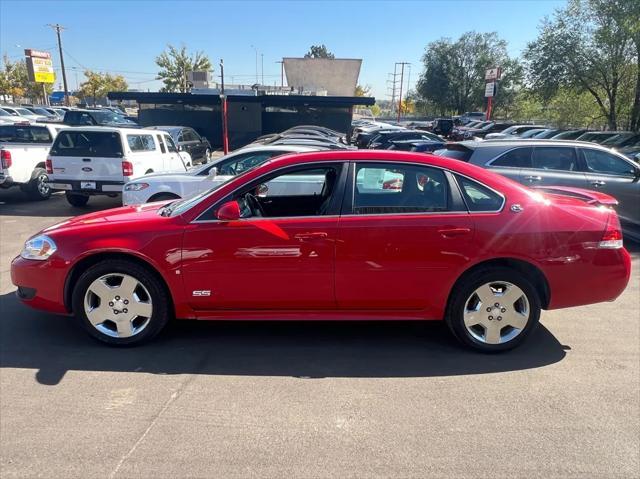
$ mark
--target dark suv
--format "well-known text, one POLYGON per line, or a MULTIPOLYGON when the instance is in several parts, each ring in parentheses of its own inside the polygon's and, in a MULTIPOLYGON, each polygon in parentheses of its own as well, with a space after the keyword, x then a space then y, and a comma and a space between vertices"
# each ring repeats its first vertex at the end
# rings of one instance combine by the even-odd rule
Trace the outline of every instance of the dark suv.
POLYGON ((136 123, 113 111, 104 109, 106 110, 70 110, 66 112, 63 120, 63 124, 71 126, 102 126, 138 128, 136 123))

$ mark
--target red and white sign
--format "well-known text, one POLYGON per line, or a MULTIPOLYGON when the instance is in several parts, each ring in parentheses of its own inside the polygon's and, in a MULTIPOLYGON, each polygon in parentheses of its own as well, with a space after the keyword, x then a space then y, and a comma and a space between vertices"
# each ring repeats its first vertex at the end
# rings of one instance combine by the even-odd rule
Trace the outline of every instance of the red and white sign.
POLYGON ((51 58, 51 54, 48 52, 35 50, 33 49, 25 49, 25 56, 29 57, 33 57, 49 59, 51 58))
POLYGON ((485 80, 491 81, 495 80, 499 80, 501 77, 501 68, 499 67, 494 67, 486 70, 485 75, 485 80))
POLYGON ((485 97, 491 97, 495 96, 495 82, 488 82, 490 83, 486 83, 485 90, 485 97))

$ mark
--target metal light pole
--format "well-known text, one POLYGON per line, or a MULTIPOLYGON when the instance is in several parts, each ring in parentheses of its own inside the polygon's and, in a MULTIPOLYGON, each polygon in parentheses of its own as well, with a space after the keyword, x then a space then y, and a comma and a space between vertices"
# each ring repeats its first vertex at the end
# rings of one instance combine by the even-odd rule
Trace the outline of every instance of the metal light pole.
POLYGON ((224 88, 224 68, 223 59, 220 59, 221 83, 221 91, 220 96, 221 102, 222 124, 222 132, 223 136, 222 140, 223 146, 223 151, 225 155, 229 153, 228 130, 228 119, 227 104, 227 100, 224 88))
POLYGON ((264 55, 265 54, 261 53, 261 84, 265 85, 264 84, 264 55))
POLYGON ((55 30, 57 35, 57 39, 59 50, 64 89, 64 95, 65 105, 69 107, 69 96, 66 75, 65 67, 64 63, 63 52, 61 44, 61 38, 60 31, 66 28, 58 24, 49 24, 46 26, 49 26, 55 30))
POLYGON ((255 83, 257 84, 259 83, 258 74, 258 52, 257 48, 253 45, 251 45, 251 48, 253 48, 255 52, 255 83))

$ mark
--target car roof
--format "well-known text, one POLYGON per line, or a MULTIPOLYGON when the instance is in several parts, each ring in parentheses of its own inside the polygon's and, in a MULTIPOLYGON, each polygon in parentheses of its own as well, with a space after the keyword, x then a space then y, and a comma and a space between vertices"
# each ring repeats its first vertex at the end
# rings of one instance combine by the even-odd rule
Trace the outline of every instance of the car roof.
POLYGON ((76 131, 99 132, 114 132, 130 134, 151 134, 150 131, 142 128, 129 128, 125 127, 105 126, 68 126, 67 130, 76 131))
POLYGON ((182 126, 174 125, 168 125, 164 126, 162 125, 158 125, 156 126, 149 126, 144 128, 144 129, 151 130, 160 130, 164 131, 171 132, 177 131, 185 128, 194 129, 191 127, 182 126))
POLYGON ((535 139, 525 139, 521 140, 515 139, 496 139, 494 140, 475 141, 473 140, 464 141, 456 143, 472 150, 486 148, 504 147, 527 146, 533 147, 536 146, 555 146, 578 147, 592 147, 607 151, 611 150, 610 149, 591 142, 572 140, 535 139))

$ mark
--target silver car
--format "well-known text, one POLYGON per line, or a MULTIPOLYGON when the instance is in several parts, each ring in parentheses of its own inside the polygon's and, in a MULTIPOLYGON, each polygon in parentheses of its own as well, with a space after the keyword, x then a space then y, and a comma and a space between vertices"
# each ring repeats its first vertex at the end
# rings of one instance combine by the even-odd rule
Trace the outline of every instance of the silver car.
POLYGON ((619 203, 617 210, 626 232, 628 236, 640 241, 640 166, 624 156, 610 149, 596 144, 576 141, 542 140, 495 140, 490 142, 474 141, 467 141, 449 144, 442 150, 438 150, 435 154, 469 162, 503 175, 529 186, 565 186, 602 191, 616 198, 619 203))

